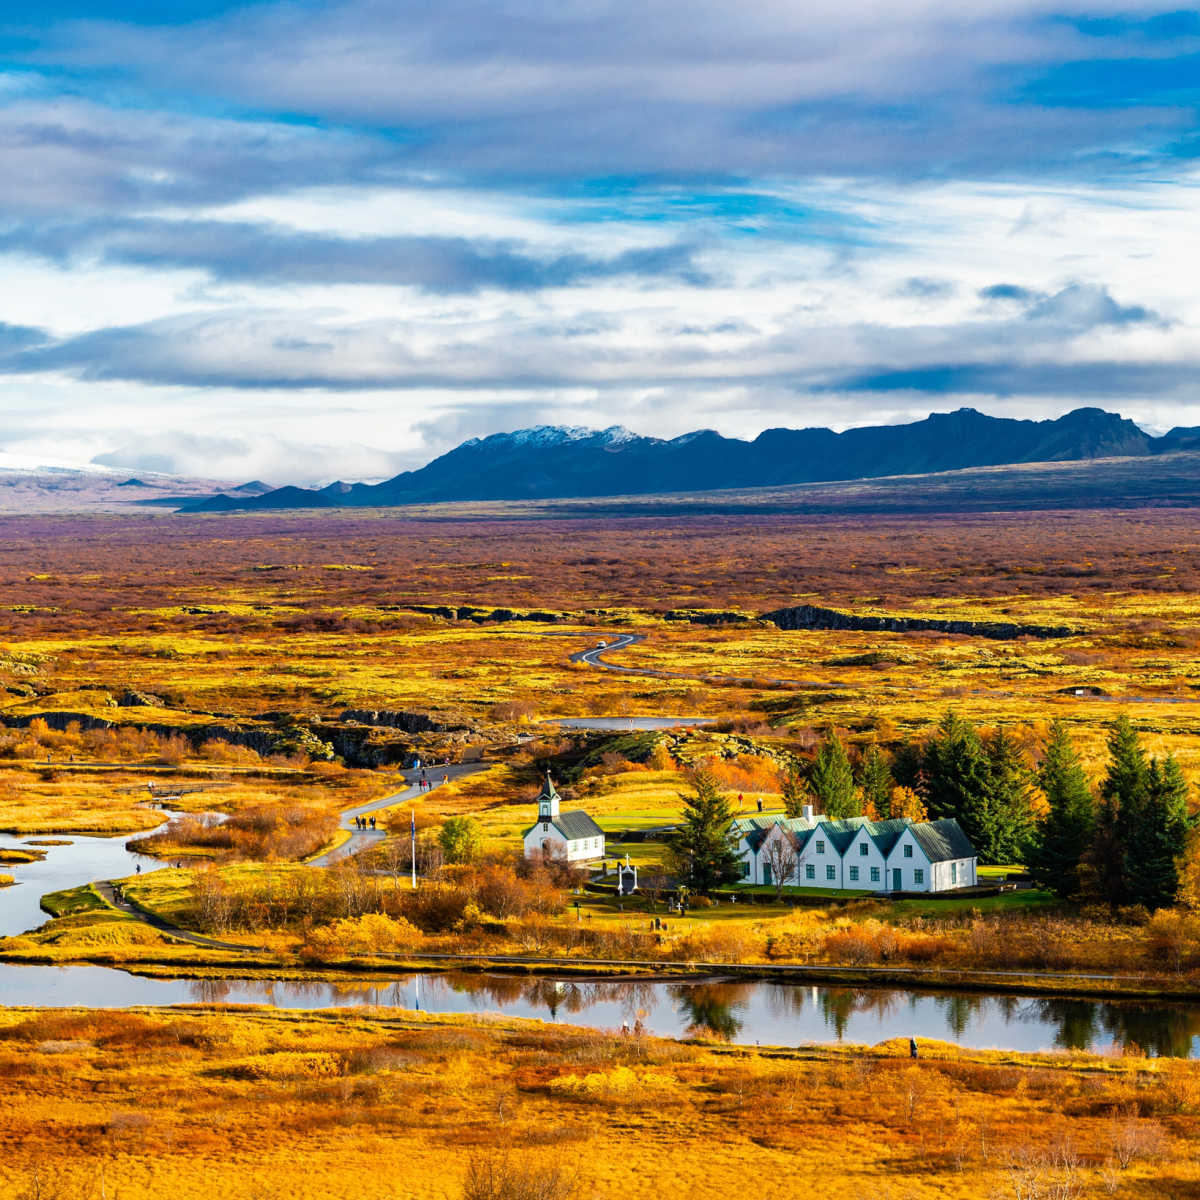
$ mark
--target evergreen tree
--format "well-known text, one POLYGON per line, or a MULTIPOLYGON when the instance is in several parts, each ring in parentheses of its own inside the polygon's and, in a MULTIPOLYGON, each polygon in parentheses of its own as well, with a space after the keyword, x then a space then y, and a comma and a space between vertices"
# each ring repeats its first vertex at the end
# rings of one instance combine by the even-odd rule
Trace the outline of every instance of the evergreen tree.
POLYGON ((1124 886, 1128 901, 1153 910, 1174 904, 1179 893, 1180 877, 1177 863, 1185 851, 1190 822, 1187 803, 1187 784, 1174 757, 1169 755, 1164 761, 1154 760, 1149 764, 1145 797, 1140 807, 1136 824, 1129 830, 1124 865, 1124 886))
POLYGON ((935 819, 950 817, 957 819, 983 857, 978 837, 987 835, 989 822, 983 819, 982 809, 989 789, 989 766, 986 753, 975 728, 952 710, 947 710, 933 736, 926 745, 921 772, 922 791, 931 816, 935 819))
POLYGON ((840 819, 857 815, 861 810, 850 763, 844 747, 835 730, 830 726, 818 752, 809 776, 809 786, 817 801, 821 812, 831 819, 840 819))
POLYGON ((1108 739, 1109 761, 1106 775, 1100 786, 1100 799, 1096 809, 1095 831, 1086 862, 1086 888, 1094 897, 1115 906, 1129 902, 1129 894, 1126 878, 1127 849, 1131 832, 1138 825, 1147 797, 1150 779, 1149 765, 1137 734, 1127 716, 1122 715, 1111 726, 1108 739))
POLYGON ((873 742, 864 755, 860 765, 859 782, 863 805, 865 811, 873 810, 879 819, 886 819, 893 815, 891 811, 891 797, 896 784, 885 756, 873 742))
POLYGON ((1095 824, 1094 801, 1083 769, 1063 723, 1055 719, 1050 728, 1038 777, 1039 784, 1047 799, 1049 810, 1034 832, 1025 860, 1035 882, 1063 898, 1073 898, 1081 892, 1080 865, 1091 843, 1095 824))
POLYGON ((786 815, 791 818, 801 816, 804 806, 812 803, 812 798, 799 767, 793 763, 788 766, 782 783, 781 792, 786 815))
POLYGON ((718 886, 742 879, 741 861, 729 829, 734 816, 731 806, 711 774, 699 769, 691 777, 692 795, 681 795, 685 808, 682 820, 668 840, 668 845, 680 884, 701 893, 707 893, 718 886))
POLYGON ((1021 861, 1031 834, 1032 818, 1030 799, 1030 773, 1019 746, 1002 725, 987 741, 987 786, 983 794, 976 798, 975 810, 965 814, 967 824, 974 823, 981 829, 981 839, 975 842, 978 853, 989 861, 1009 863, 1021 861))

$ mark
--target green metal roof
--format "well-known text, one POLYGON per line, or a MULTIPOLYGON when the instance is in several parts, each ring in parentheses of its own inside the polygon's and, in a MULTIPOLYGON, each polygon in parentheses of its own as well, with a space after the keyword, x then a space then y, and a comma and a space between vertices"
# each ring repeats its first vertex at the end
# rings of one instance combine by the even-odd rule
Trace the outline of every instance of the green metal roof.
POLYGON ((976 857, 976 850, 954 818, 945 818, 934 821, 911 825, 913 836, 931 863, 972 858, 976 857))
MULTIPOLYGON (((604 832, 590 816, 581 810, 573 810, 568 812, 561 812, 558 816, 549 818, 549 823, 568 841, 578 840, 604 836, 604 832)), ((540 819, 523 832, 522 838, 543 823, 540 819)))

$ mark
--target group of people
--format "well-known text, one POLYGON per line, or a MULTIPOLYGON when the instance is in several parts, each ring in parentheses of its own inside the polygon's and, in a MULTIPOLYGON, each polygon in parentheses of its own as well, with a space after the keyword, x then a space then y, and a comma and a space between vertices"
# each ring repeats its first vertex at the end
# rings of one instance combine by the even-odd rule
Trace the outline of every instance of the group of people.
MULTIPOLYGON (((422 770, 422 774, 417 782, 418 790, 423 793, 431 790, 433 783, 422 770)), ((447 783, 449 778, 447 773, 442 776, 442 783, 447 783)))
POLYGON ((356 829, 363 831, 369 830, 376 831, 376 819, 373 815, 369 818, 362 816, 354 818, 356 829))

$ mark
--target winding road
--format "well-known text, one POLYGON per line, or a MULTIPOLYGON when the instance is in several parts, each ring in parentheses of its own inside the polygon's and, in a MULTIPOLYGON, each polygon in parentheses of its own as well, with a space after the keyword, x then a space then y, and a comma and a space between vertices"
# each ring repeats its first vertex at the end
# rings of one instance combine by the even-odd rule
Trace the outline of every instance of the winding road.
MULTIPOLYGON (((415 799, 424 794, 418 787, 422 771, 417 769, 402 774, 406 787, 399 791, 342 812, 340 818, 340 828, 352 835, 344 843, 308 861, 310 866, 327 867, 340 860, 359 853, 382 841, 388 835, 385 829, 359 829, 355 823, 356 818, 367 817, 380 810, 415 799)), ((425 767, 431 791, 442 784, 444 778, 454 780, 486 769, 491 764, 473 763, 425 767)))
POLYGON ((672 671, 646 667, 634 667, 609 662, 602 656, 625 649, 645 639, 646 635, 630 633, 615 633, 609 634, 581 631, 577 633, 554 636, 600 636, 614 639, 570 655, 568 661, 581 663, 590 667, 637 676, 667 679, 680 679, 727 686, 760 687, 764 685, 775 687, 806 687, 842 690, 849 686, 845 683, 817 680, 794 680, 762 676, 742 677, 672 671))

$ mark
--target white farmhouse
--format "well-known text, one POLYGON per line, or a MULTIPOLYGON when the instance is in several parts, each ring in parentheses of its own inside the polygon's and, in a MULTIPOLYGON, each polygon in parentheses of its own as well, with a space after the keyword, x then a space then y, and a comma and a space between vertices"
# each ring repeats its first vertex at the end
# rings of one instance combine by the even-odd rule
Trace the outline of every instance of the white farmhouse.
POLYGON ((735 820, 731 828, 743 866, 743 882, 773 886, 779 865, 794 856, 796 865, 784 882, 791 885, 836 890, 890 892, 937 892, 977 885, 977 856, 974 848, 954 818, 916 823, 905 817, 876 822, 862 817, 834 821, 814 815, 808 806, 800 818, 752 817, 735 820), (772 847, 786 839, 792 854, 773 852, 772 847))
POLYGON ((552 858, 572 863, 580 863, 604 857, 605 836, 603 831, 589 815, 580 810, 560 812, 560 799, 548 772, 543 787, 537 798, 538 820, 523 834, 524 854, 525 859, 552 858))

